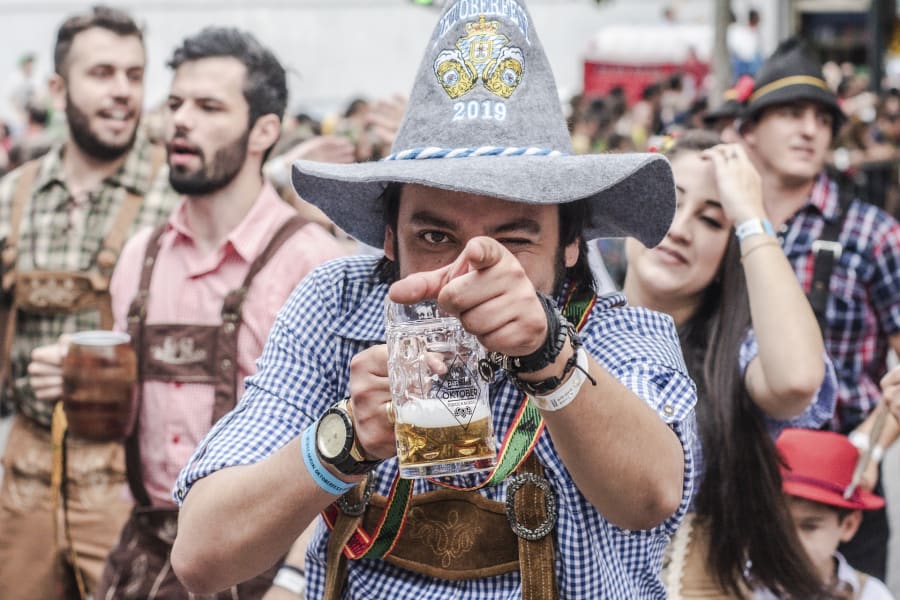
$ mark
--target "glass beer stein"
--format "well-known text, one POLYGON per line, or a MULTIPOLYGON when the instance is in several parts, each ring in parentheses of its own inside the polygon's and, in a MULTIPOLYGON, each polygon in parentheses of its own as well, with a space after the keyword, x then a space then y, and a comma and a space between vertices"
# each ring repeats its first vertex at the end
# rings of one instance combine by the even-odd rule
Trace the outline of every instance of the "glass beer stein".
POLYGON ((134 389, 137 372, 136 356, 130 344, 130 336, 126 333, 99 330, 78 332, 72 336, 63 364, 63 405, 70 433, 78 437, 95 441, 108 441, 123 440, 129 433, 134 421, 135 411, 134 389))
POLYGON ((497 449, 493 430, 487 383, 479 376, 478 363, 485 355, 485 350, 474 336, 463 329, 459 320, 442 312, 434 301, 425 301, 410 305, 398 304, 388 300, 386 304, 386 333, 389 356, 388 369, 395 420, 396 443, 401 478, 417 478, 453 475, 489 470, 496 465, 497 449))

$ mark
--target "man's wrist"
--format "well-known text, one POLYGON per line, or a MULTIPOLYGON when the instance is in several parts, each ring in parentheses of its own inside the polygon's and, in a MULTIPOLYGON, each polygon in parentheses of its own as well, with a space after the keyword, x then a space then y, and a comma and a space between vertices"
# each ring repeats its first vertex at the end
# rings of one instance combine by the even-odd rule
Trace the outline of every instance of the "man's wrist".
POLYGON ((528 394, 529 399, 542 411, 556 411, 566 407, 577 397, 585 381, 590 378, 588 353, 582 347, 578 347, 575 351, 575 367, 570 369, 565 373, 559 386, 555 389, 544 394, 528 394))
POLYGON ((555 300, 551 297, 538 292, 537 297, 544 311, 547 323, 547 331, 544 340, 539 348, 527 356, 504 356, 504 369, 518 373, 536 373, 547 369, 555 364, 564 348, 567 335, 566 327, 567 321, 557 306, 555 300))
POLYGON ((285 589, 301 598, 305 598, 306 584, 306 578, 304 570, 298 567, 285 563, 279 569, 273 581, 273 585, 285 589))
POLYGON ((554 376, 560 377, 563 374, 566 364, 576 353, 576 348, 571 344, 566 344, 552 363, 539 371, 517 373, 516 376, 519 380, 526 382, 538 382, 554 376))
POLYGON ((313 481, 323 490, 330 494, 341 496, 358 483, 358 481, 346 481, 342 478, 349 476, 343 474, 339 476, 330 469, 326 467, 318 453, 315 442, 316 422, 301 433, 301 448, 304 464, 313 481))

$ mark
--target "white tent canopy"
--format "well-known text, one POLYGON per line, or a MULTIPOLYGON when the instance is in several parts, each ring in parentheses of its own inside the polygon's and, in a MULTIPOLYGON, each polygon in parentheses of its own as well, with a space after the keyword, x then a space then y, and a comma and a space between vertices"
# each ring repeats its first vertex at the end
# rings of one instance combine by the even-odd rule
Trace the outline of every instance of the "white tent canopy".
POLYGON ((680 25, 660 24, 658 25, 615 25, 605 27, 597 32, 589 41, 585 50, 585 61, 633 65, 672 63, 680 64, 686 62, 692 48, 701 62, 710 62, 714 30, 709 25, 680 25))

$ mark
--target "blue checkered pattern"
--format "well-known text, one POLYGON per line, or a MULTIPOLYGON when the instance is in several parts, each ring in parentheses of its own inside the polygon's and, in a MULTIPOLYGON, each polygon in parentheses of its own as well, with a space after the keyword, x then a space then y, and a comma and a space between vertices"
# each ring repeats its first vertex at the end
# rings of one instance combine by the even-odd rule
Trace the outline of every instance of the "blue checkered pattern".
MULTIPOLYGON (((824 379, 811 403, 804 412, 794 418, 782 420, 773 418, 763 413, 763 419, 767 431, 774 441, 785 428, 799 428, 818 429, 831 419, 835 408, 838 383, 837 376, 832 362, 826 353, 823 358, 826 367, 824 379)), ((739 350, 739 366, 742 379, 751 361, 759 355, 758 341, 752 328, 747 331, 739 350)), ((698 439, 694 447, 695 478, 694 487, 695 493, 699 490, 703 475, 705 471, 705 463, 701 441, 698 439)))
MULTIPOLYGON (((539 439, 535 451, 559 500, 559 519, 554 533, 558 550, 557 575, 562 598, 665 598, 664 590, 658 576, 663 550, 687 509, 692 491, 695 388, 686 374, 675 329, 669 317, 640 308, 610 308, 623 297, 613 295, 600 298, 581 334, 590 354, 659 413, 681 439, 685 454, 686 472, 681 505, 676 514, 651 531, 624 531, 610 524, 580 493, 557 454, 548 431, 539 439)), ((384 341, 383 307, 387 286, 372 282, 373 257, 353 257, 330 262, 309 275, 293 294, 275 322, 255 376, 248 379, 244 396, 236 409, 217 423, 186 466, 176 486, 176 499, 182 499, 193 482, 218 469, 260 461, 294 438, 348 390, 349 360, 364 348, 384 341)), ((345 598, 395 598, 484 600, 521 598, 519 573, 469 581, 447 581, 416 575, 377 560, 350 562, 345 598)), ((511 424, 522 395, 500 374, 489 387, 497 437, 502 439, 511 424)), ((308 598, 319 598, 323 594, 327 533, 321 522, 308 551, 306 567, 309 584, 308 598)), ((375 472, 377 492, 386 495, 397 468, 396 459, 386 461, 375 472)), ((507 487, 503 484, 478 492, 493 500, 504 501, 507 487)), ((455 485, 473 485, 481 479, 479 475, 453 477, 455 485)), ((432 483, 418 479, 413 486, 416 494, 436 489, 432 483)))
MULTIPOLYGON (((888 337, 900 331, 900 224, 886 213, 873 205, 855 199, 851 205, 839 238, 843 251, 830 280, 830 295, 826 308, 826 328, 824 335, 826 349, 834 362, 839 384, 836 410, 830 425, 831 429, 844 432, 851 430, 873 410, 881 396, 878 383, 885 372, 888 347, 888 337)), ((808 202, 780 229, 779 238, 804 290, 808 294, 812 283, 813 263, 812 243, 820 237, 825 221, 835 221, 839 203, 836 185, 823 174, 816 182, 808 202)))

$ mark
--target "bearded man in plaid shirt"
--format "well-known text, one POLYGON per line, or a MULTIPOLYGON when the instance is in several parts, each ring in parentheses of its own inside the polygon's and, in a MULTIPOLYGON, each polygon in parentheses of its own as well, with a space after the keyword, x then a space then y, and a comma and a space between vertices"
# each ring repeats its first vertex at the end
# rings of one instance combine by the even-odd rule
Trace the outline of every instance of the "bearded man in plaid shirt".
MULTIPOLYGON (((871 491, 876 487, 881 450, 896 439, 900 428, 890 418, 879 439, 871 443, 868 439, 881 395, 878 382, 885 373, 888 350, 900 351, 900 224, 885 212, 853 195, 853 191, 828 176, 823 169, 832 138, 846 119, 833 92, 827 87, 819 65, 798 40, 785 41, 760 69, 743 113, 739 129, 746 148, 762 178, 765 207, 786 254, 817 312, 827 351, 833 360, 838 380, 837 408, 828 428, 848 435, 862 451, 871 444, 877 444, 862 484, 871 491)), ((867 512, 862 526, 852 542, 839 549, 853 567, 884 580, 889 529, 885 509, 867 512)))
POLYGON ((55 403, 34 394, 31 384, 42 374, 26 372, 33 348, 55 342, 61 334, 112 326, 107 285, 123 242, 134 231, 163 222, 177 200, 160 165, 165 157, 138 132, 142 106, 145 51, 142 32, 126 13, 100 6, 87 13, 70 17, 60 26, 54 51, 55 72, 50 81, 51 93, 68 121, 68 140, 37 161, 28 163, 0 180, 0 236, 3 240, 3 394, 17 409, 3 459, 4 473, 0 507, 0 598, 52 598, 71 593, 76 581, 89 592, 101 574, 107 551, 113 546, 132 505, 125 485, 123 448, 117 443, 97 443, 69 438, 64 518, 56 509, 61 489, 51 489, 51 427, 55 403), (57 544, 56 533, 68 529, 67 541, 57 544))

